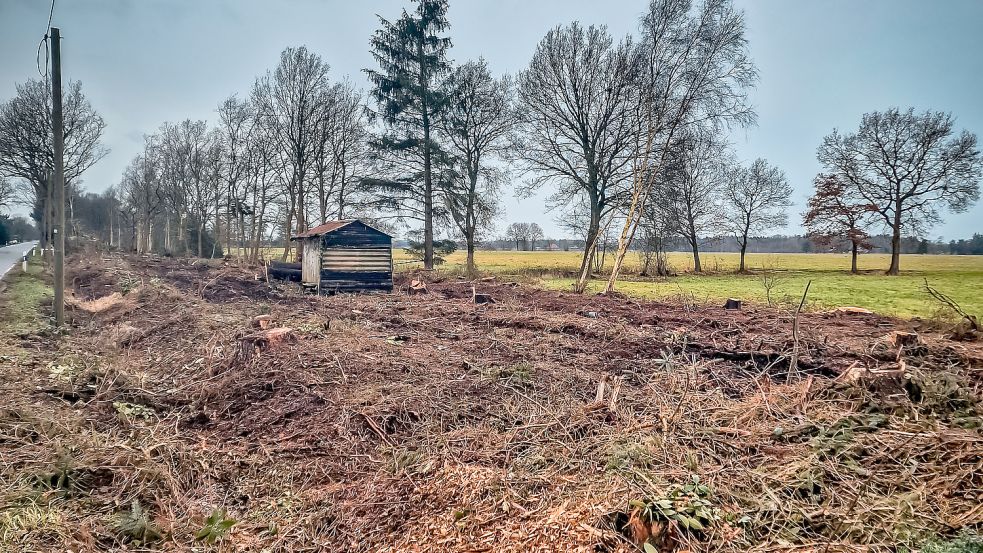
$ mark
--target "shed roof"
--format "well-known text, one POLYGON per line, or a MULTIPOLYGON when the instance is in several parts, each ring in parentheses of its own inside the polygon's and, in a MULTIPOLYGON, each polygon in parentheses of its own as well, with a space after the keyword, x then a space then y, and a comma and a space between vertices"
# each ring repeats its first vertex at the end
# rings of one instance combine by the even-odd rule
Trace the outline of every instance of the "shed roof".
POLYGON ((319 236, 333 232, 350 224, 357 222, 380 233, 392 237, 389 234, 369 225, 358 219, 346 220, 330 221, 294 235, 291 239, 298 239, 319 236))

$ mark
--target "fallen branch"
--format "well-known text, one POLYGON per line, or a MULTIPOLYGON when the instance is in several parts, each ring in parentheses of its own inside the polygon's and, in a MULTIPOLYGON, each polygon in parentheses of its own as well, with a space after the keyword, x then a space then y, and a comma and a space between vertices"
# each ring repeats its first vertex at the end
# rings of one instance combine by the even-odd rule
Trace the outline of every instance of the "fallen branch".
POLYGON ((799 304, 793 316, 792 330, 793 338, 793 349, 789 365, 789 369, 788 374, 790 378, 793 373, 798 373, 799 334, 799 315, 805 303, 809 289, 811 285, 811 280, 809 280, 805 288, 799 304))
POLYGON ((947 295, 930 286, 926 278, 924 280, 924 286, 929 295, 952 310, 959 315, 962 319, 961 323, 955 328, 950 337, 957 340, 972 340, 977 339, 982 329, 976 316, 971 315, 961 308, 957 302, 947 295))

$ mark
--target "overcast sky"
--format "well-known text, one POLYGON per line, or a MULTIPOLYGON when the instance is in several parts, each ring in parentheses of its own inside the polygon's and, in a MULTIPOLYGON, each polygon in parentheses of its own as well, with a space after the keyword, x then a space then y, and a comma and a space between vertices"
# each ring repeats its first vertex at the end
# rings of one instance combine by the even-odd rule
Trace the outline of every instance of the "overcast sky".
MULTIPOLYGON (((983 0, 926 1, 918 0, 738 0, 746 14, 751 52, 762 78, 751 96, 760 118, 756 127, 732 136, 739 157, 747 161, 762 156, 785 171, 795 190, 792 224, 785 232, 801 232, 798 220, 818 167, 815 148, 833 128, 855 130, 864 112, 896 106, 951 111, 959 127, 983 135, 983 0)), ((158 128, 162 122, 187 118, 215 120, 217 103, 232 93, 246 94, 256 76, 274 66, 283 47, 305 45, 326 60, 336 81, 347 77, 367 88, 362 68, 374 67, 367 43, 377 25, 376 14, 395 19, 409 0, 56 0, 53 25, 62 28, 64 78, 83 81, 83 90, 108 124, 103 142, 113 151, 83 177, 87 188, 98 192, 117 182, 127 162, 142 149, 142 135, 158 128)), ((575 21, 607 25, 614 36, 636 32, 637 22, 647 3, 643 0, 450 0, 451 59, 461 62, 483 56, 496 74, 523 70, 541 37, 554 26, 575 21)), ((0 0, 0 102, 14 95, 14 84, 38 76, 35 55, 47 21, 49 0, 0 0)), ((503 195, 506 213, 499 230, 512 221, 539 221, 549 234, 559 235, 553 214, 545 214, 542 196, 518 201, 508 188, 503 195)), ((978 205, 966 213, 950 216, 930 234, 948 239, 983 231, 983 206, 978 205)))

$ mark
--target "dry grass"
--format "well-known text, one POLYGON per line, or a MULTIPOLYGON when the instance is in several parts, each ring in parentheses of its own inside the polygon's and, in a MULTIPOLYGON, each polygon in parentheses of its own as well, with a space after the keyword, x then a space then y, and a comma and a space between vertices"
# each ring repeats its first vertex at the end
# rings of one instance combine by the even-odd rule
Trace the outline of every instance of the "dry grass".
POLYGON ((483 284, 498 303, 475 307, 469 284, 432 282, 430 296, 302 297, 289 288, 268 289, 251 268, 109 257, 73 267, 79 302, 70 337, 52 338, 39 326, 17 338, 18 360, 4 365, 3 395, 8 399, 0 416, 0 549, 16 551, 76 550, 373 551, 631 551, 645 539, 667 551, 888 551, 982 525, 979 347, 924 334, 919 343, 897 349, 881 338, 904 323, 875 316, 813 313, 804 316, 799 370, 789 373, 789 312, 761 308, 732 313, 615 298, 579 297, 506 284, 483 284), (639 506, 670 497, 686 508, 677 491, 696 476, 708 487, 706 528, 698 532, 644 513, 639 506), (251 318, 261 313, 292 329, 298 340, 249 357, 239 351, 251 318), (903 363, 908 385, 869 379, 833 379, 848 367, 897 368, 903 363))

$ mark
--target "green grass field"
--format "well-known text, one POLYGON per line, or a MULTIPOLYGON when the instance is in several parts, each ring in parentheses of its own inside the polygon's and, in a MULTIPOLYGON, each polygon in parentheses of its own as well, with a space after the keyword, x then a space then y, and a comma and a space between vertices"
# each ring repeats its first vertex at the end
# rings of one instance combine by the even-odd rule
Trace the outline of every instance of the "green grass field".
MULTIPOLYGON (((924 282, 952 297, 968 312, 983 315, 983 256, 903 255, 901 262, 902 275, 890 278, 883 274, 890 262, 887 254, 860 255, 859 263, 862 274, 850 275, 848 254, 747 254, 748 274, 736 274, 739 258, 737 253, 705 253, 701 255, 705 274, 693 274, 692 257, 687 253, 671 252, 668 260, 676 275, 667 279, 638 278, 639 258, 637 254, 629 254, 618 290, 629 295, 647 298, 680 298, 689 301, 718 303, 730 296, 754 303, 767 303, 766 279, 773 279, 772 302, 798 303, 807 281, 812 280, 808 298, 810 308, 857 306, 900 317, 931 317, 939 310, 940 305, 925 292, 924 282)), ((569 289, 574 281, 571 275, 579 268, 580 252, 547 252, 477 251, 476 261, 482 273, 533 281, 545 287, 556 289, 569 289)), ((458 251, 448 257, 439 270, 454 273, 462 272, 465 259, 464 252, 458 251)), ((420 263, 410 263, 402 250, 397 249, 394 255, 397 271, 420 267, 420 263)), ((590 291, 600 291, 604 281, 596 281, 590 286, 590 291)), ((275 258, 283 250, 271 248, 265 255, 275 258)), ((603 273, 609 269, 612 257, 609 253, 603 273)))
POLYGON ((42 272, 39 255, 31 258, 27 273, 22 273, 19 265, 7 273, 0 288, 6 288, 5 294, 7 299, 0 307, 0 322, 8 332, 12 335, 35 331, 39 328, 48 325, 40 313, 38 306, 53 296, 53 289, 44 283, 40 276, 42 272))
MULTIPOLYGON (((729 297, 767 304, 766 279, 771 278, 774 282, 771 292, 772 302, 798 303, 807 281, 812 280, 808 300, 814 309, 849 305, 868 308, 883 313, 905 317, 933 315, 940 305, 925 292, 924 282, 949 295, 969 312, 983 314, 983 256, 904 255, 901 260, 902 276, 888 277, 882 273, 890 263, 887 254, 867 254, 860 257, 861 275, 849 275, 849 255, 841 254, 749 254, 747 260, 750 274, 736 274, 739 257, 736 253, 708 253, 701 256, 705 274, 694 274, 691 255, 674 251, 669 256, 670 265, 678 275, 667 279, 649 279, 638 277, 639 258, 635 253, 628 256, 625 280, 619 283, 618 290, 630 295, 648 298, 677 297, 691 301, 717 303, 729 297)), ((579 252, 515 252, 481 251, 476 253, 476 261, 481 272, 535 278, 548 288, 569 289, 574 281, 568 275, 579 267, 579 252)), ((463 267, 464 254, 457 252, 448 258, 442 269, 456 271, 463 267)), ((604 283, 594 282, 590 290, 599 291, 604 283)), ((398 251, 397 260, 403 257, 398 251)))

